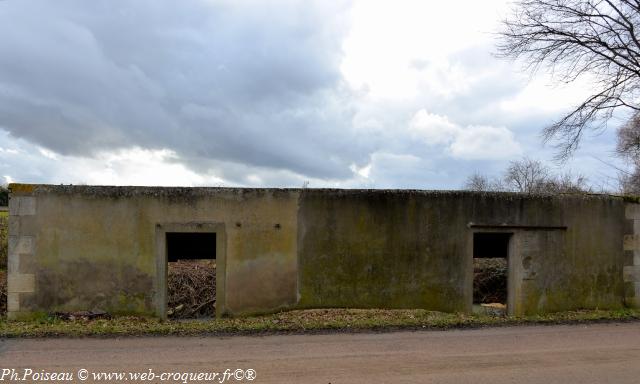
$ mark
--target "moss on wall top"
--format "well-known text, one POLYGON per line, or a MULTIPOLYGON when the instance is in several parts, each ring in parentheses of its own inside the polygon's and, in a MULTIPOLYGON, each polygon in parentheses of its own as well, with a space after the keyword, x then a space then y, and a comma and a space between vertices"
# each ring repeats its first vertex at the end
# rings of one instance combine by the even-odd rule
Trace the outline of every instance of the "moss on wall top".
POLYGON ((271 194, 276 197, 280 194, 287 194, 293 192, 308 194, 321 194, 329 196, 351 196, 355 195, 377 197, 391 194, 398 196, 445 196, 450 197, 461 196, 481 196, 511 200, 552 199, 602 199, 623 200, 627 202, 640 202, 639 197, 622 196, 607 194, 531 194, 511 192, 484 192, 460 190, 428 190, 406 189, 359 189, 299 188, 243 188, 221 187, 165 187, 131 186, 66 185, 31 184, 12 183, 8 186, 12 195, 33 195, 46 194, 69 195, 77 194, 89 197, 112 198, 123 198, 143 196, 170 198, 179 198, 227 195, 236 195, 240 197, 246 195, 254 197, 266 194, 271 194))
POLYGON ((296 189, 261 188, 230 188, 208 187, 157 187, 135 186, 105 186, 83 185, 57 185, 35 184, 10 184, 9 189, 12 195, 16 196, 23 195, 77 195, 86 198, 111 199, 117 199, 141 197, 148 197, 164 199, 171 201, 182 202, 205 197, 222 197, 243 199, 261 197, 267 195, 277 198, 281 196, 289 196, 296 189))

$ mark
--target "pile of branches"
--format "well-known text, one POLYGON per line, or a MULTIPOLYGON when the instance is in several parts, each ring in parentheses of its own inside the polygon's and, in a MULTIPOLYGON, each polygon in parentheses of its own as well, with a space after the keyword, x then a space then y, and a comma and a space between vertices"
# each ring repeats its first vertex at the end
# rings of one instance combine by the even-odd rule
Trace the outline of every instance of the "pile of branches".
POLYGON ((191 261, 180 261, 173 263, 169 263, 168 272, 168 296, 167 313, 169 318, 196 318, 215 317, 216 289, 216 269, 215 264, 191 261))
POLYGON ((86 321, 100 319, 110 319, 113 317, 108 313, 101 310, 94 310, 92 311, 87 311, 65 312, 55 312, 48 314, 52 317, 63 320, 68 321, 82 320, 86 321))
POLYGON ((507 262, 505 258, 487 258, 485 259, 474 259, 474 290, 473 295, 474 303, 506 303, 507 297, 507 262))

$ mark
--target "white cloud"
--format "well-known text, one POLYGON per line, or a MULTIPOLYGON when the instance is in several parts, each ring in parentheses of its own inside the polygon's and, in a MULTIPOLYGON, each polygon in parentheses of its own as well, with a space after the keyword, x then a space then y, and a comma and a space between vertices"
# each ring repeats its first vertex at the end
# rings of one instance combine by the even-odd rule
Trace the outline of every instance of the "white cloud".
POLYGON ((436 145, 443 148, 444 152, 456 158, 465 159, 507 159, 522 154, 522 149, 511 131, 505 127, 498 127, 478 125, 470 125, 462 127, 450 121, 448 117, 428 112, 424 109, 420 109, 409 122, 409 131, 413 137, 421 140, 428 145, 436 145))
POLYGON ((19 153, 19 151, 15 149, 11 148, 0 148, 0 154, 4 154, 15 155, 19 153))
POLYGON ((592 90, 592 80, 585 76, 574 82, 569 84, 554 85, 551 77, 542 75, 528 81, 514 97, 502 101, 499 105, 502 112, 512 115, 528 116, 537 115, 554 115, 562 112, 573 106, 578 105, 592 90))
POLYGON ((515 139, 513 133, 504 127, 480 126, 469 126, 459 132, 450 147, 451 154, 456 158, 469 159, 506 159, 513 158, 522 154, 522 150, 520 145, 515 139))
POLYGON ((98 153, 93 159, 82 159, 75 157, 67 157, 63 160, 67 163, 64 168, 76 168, 75 174, 82 178, 81 181, 90 184, 160 185, 169 186, 174 185, 191 186, 207 184, 213 185, 222 184, 222 180, 214 176, 199 174, 189 169, 183 164, 176 162, 177 156, 174 151, 167 149, 152 150, 135 147, 111 152, 98 153))
POLYGON ((449 121, 447 117, 427 112, 425 109, 421 109, 414 115, 409 124, 409 131, 414 137, 422 140, 427 144, 447 144, 454 140, 456 136, 460 133, 461 128, 449 121))
POLYGON ((371 171, 372 165, 373 164, 369 163, 363 167, 359 167, 355 164, 350 165, 350 169, 353 173, 362 177, 366 179, 368 179, 371 171))
POLYGON ((366 90, 373 98, 410 99, 419 95, 421 87, 439 95, 447 97, 467 87, 471 75, 455 62, 450 60, 450 56, 459 51, 491 41, 492 37, 489 32, 495 30, 500 15, 507 2, 503 0, 497 0, 457 2, 411 1, 406 0, 392 1, 361 0, 355 2, 352 12, 351 29, 343 44, 345 55, 341 68, 344 77, 353 88, 366 90))
POLYGON ((39 153, 43 156, 52 160, 56 160, 58 157, 56 153, 45 148, 39 147, 38 150, 39 153))

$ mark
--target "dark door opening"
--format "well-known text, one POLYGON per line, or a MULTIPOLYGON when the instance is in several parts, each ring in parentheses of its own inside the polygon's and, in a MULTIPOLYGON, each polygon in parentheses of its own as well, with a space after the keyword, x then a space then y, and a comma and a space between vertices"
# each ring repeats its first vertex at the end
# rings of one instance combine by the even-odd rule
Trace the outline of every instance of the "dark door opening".
POLYGON ((473 290, 473 301, 474 311, 479 312, 502 315, 507 313, 508 285, 508 269, 509 245, 512 233, 489 232, 485 233, 473 233, 473 265, 474 269, 473 290))
POLYGON ((166 248, 168 265, 167 270, 167 317, 172 318, 214 318, 216 311, 216 233, 208 232, 166 232, 166 248))

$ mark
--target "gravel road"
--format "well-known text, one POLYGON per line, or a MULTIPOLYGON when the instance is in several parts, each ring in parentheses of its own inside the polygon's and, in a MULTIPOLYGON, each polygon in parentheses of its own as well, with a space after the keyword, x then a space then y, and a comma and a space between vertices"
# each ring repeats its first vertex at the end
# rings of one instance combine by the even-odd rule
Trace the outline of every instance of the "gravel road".
MULTIPOLYGON (((640 383, 640 323, 582 325, 580 326, 531 326, 469 330, 309 335, 284 335, 240 337, 171 337, 0 340, 0 379, 23 378, 30 368, 33 372, 27 379, 33 380, 35 374, 72 373, 75 382, 94 382, 93 373, 154 373, 155 378, 146 382, 162 382, 161 374, 218 372, 214 382, 239 382, 222 374, 227 368, 231 374, 240 368, 244 376, 255 371, 255 379, 240 382, 273 383, 495 383, 640 383), (89 376, 86 381, 79 381, 77 374, 83 368, 89 376)), ((124 382, 113 375, 108 382, 124 382)), ((129 375, 126 382, 136 381, 129 375)), ((183 382, 179 379, 163 382, 183 382)))

